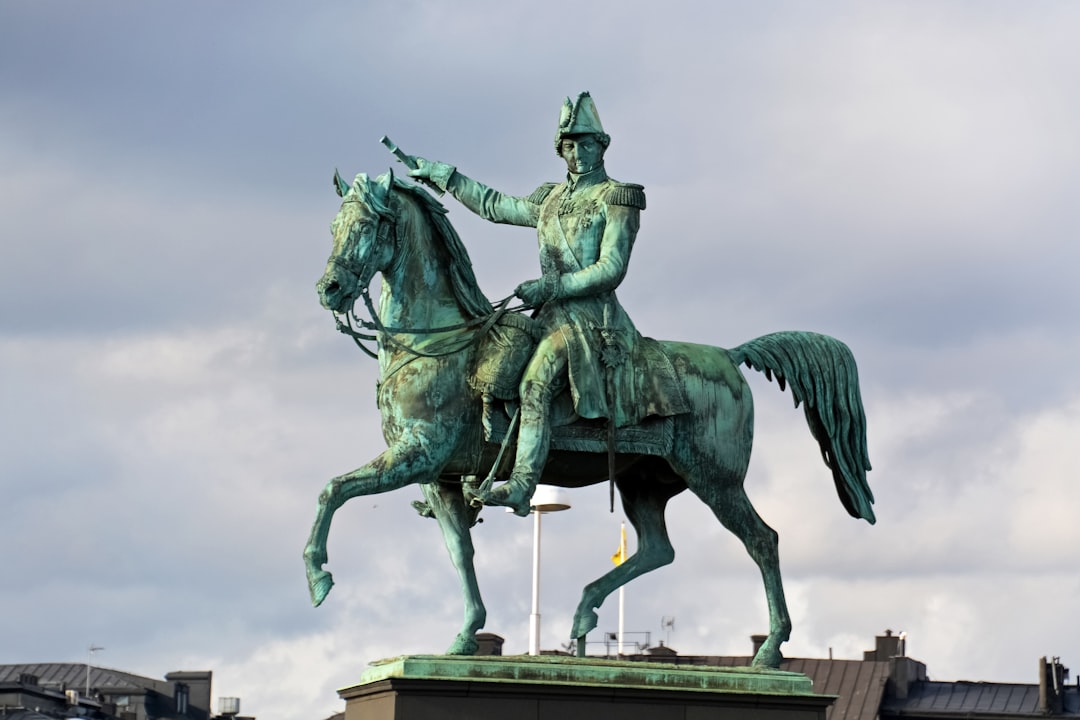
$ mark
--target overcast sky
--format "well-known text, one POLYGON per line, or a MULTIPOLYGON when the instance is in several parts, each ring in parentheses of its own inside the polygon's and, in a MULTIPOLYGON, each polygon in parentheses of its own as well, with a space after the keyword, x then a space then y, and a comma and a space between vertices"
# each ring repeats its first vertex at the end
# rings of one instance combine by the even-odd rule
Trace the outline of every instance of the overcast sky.
MULTIPOLYGON (((932 678, 1035 682, 1038 657, 1053 654, 1080 668, 1079 576, 1080 292, 1077 288, 1080 168, 1080 6, 1074 2, 486 2, 154 3, 33 1, 0 3, 0 525, 5 541, 0 586, 0 663, 82 661, 94 642, 98 664, 156 677, 175 669, 213 669, 216 695, 242 696, 245 715, 319 719, 342 707, 334 689, 354 683, 368 662, 397 654, 442 652, 460 626, 461 597, 436 525, 412 512, 419 488, 353 500, 338 513, 328 550, 337 585, 322 608, 311 609, 300 556, 324 482, 373 458, 383 447, 374 397, 376 366, 339 334, 313 292, 331 246, 328 225, 338 209, 331 174, 382 173, 392 164, 379 136, 516 195, 563 176, 552 142, 562 98, 590 89, 609 134, 608 173, 645 186, 649 203, 620 298, 645 335, 732 347, 773 330, 812 329, 847 341, 860 362, 878 525, 848 518, 792 397, 749 370, 757 407, 757 442, 746 487, 758 510, 781 537, 781 560, 794 626, 787 656, 857 658, 885 628, 907 632, 909 654, 927 663, 932 678)), ((685 492, 668 509, 676 562, 627 586, 627 629, 685 653, 749 654, 750 635, 768 628, 764 596, 754 563, 697 499, 685 492)), ((575 491, 573 510, 545 518, 542 646, 564 644, 582 586, 609 569, 622 515, 607 513, 605 486, 575 491)), ((475 534, 490 631, 504 635, 508 654, 527 650, 532 522, 490 509, 475 534)), ((447 199, 487 295, 498 299, 538 272, 534 230, 488 225, 447 199)), ((618 627, 614 597, 590 640, 618 627)))

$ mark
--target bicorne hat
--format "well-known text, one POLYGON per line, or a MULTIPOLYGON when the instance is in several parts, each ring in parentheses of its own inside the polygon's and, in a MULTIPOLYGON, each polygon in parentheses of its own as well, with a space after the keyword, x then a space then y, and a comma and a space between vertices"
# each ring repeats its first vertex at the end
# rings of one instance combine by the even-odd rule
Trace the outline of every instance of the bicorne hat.
POLYGON ((559 145, 564 136, 593 134, 605 148, 610 144, 610 136, 604 132, 596 107, 590 93, 586 91, 579 94, 575 103, 568 96, 565 100, 560 113, 558 129, 555 139, 556 151, 559 155, 559 145))

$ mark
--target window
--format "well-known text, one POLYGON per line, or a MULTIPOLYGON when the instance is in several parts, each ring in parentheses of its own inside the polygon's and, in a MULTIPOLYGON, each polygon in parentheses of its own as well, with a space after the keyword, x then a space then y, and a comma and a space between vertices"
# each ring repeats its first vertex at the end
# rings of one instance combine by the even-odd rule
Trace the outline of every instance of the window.
POLYGON ((189 689, 187 685, 178 683, 175 690, 176 710, 178 714, 186 715, 188 711, 189 689))

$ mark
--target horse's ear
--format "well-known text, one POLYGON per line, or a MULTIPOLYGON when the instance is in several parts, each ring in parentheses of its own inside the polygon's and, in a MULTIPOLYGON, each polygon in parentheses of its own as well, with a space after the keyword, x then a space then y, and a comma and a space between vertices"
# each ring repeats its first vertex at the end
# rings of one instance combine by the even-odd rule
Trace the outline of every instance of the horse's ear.
POLYGON ((388 172, 381 176, 378 180, 380 188, 385 196, 389 197, 389 193, 393 186, 395 180, 392 167, 388 172))
POLYGON ((351 188, 341 177, 337 169, 335 169, 334 176, 334 187, 336 192, 339 197, 344 197, 351 188))
POLYGON ((388 172, 378 177, 376 181, 378 190, 378 196, 382 202, 386 204, 389 208, 392 201, 392 196, 391 191, 394 185, 394 178, 393 171, 389 170, 388 172))

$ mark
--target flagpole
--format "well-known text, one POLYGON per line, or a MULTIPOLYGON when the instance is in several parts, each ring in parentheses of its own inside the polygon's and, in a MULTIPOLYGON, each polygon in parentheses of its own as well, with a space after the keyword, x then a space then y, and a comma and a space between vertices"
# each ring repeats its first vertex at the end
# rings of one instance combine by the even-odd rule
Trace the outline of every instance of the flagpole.
POLYGON ((531 500, 531 509, 534 516, 533 539, 532 607, 529 622, 529 656, 540 656, 540 601, 541 517, 545 513, 562 511, 570 508, 569 496, 564 489, 548 485, 538 485, 531 500))
POLYGON ((529 655, 537 657, 540 653, 540 613, 539 609, 540 597, 540 585, 539 581, 540 559, 541 517, 543 513, 534 509, 533 566, 532 591, 532 612, 530 616, 529 633, 529 655))
POLYGON ((624 653, 624 630, 625 608, 625 586, 621 586, 619 589, 619 631, 618 653, 621 657, 624 653))
MULTIPOLYGON (((624 653, 625 613, 625 584, 619 587, 619 607, 618 630, 618 655, 621 657, 624 653)), ((620 550, 619 548, 620 565, 625 562, 627 552, 626 543, 625 522, 622 522, 620 532, 620 550)))

